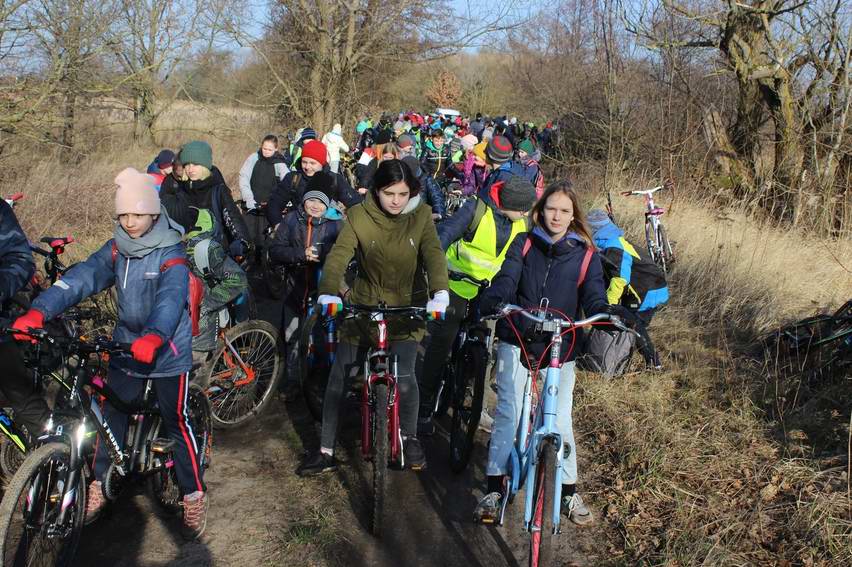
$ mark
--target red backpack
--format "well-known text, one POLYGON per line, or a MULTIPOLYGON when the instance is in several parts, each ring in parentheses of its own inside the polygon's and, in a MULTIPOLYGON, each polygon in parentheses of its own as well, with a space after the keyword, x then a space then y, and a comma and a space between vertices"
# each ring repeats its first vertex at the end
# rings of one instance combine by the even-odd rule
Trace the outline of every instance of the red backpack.
MULTIPOLYGON (((189 271, 189 309, 192 326, 192 337, 200 335, 200 325, 199 327, 201 305, 204 295, 204 284, 202 280, 192 272, 192 268, 187 258, 183 257, 181 258, 171 258, 166 260, 160 267, 159 272, 163 273, 172 267, 179 265, 183 265, 187 267, 189 271)), ((115 268, 118 252, 117 246, 113 240, 111 249, 112 255, 113 268, 115 268)))

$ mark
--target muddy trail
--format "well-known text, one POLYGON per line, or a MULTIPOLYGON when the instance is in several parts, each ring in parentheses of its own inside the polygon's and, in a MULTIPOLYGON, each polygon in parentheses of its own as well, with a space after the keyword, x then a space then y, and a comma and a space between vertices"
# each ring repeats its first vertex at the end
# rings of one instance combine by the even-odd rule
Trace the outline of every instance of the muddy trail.
MULTIPOLYGON (((205 477, 211 499, 207 529, 201 542, 185 542, 179 534, 179 519, 160 517, 142 489, 128 489, 104 517, 84 530, 76 565, 156 566, 175 565, 183 566, 328 565, 402 566, 526 566, 529 535, 522 531, 522 498, 516 499, 509 509, 504 527, 484 527, 472 523, 472 511, 483 490, 486 434, 482 432, 468 471, 456 476, 448 467, 447 423, 441 422, 435 435, 424 442, 429 465, 425 472, 391 471, 389 475, 390 504, 384 536, 379 540, 369 534, 369 466, 361 461, 357 438, 357 414, 344 421, 338 456, 342 464, 337 472, 302 480, 294 472, 304 450, 318 445, 319 429, 301 400, 286 404, 276 399, 264 415, 240 430, 215 432, 212 464, 205 477)), ((563 533, 554 540, 558 566, 602 564, 601 526, 581 529, 564 520, 563 533)), ((276 323, 280 306, 268 300, 260 302, 259 311, 267 319, 276 323)))

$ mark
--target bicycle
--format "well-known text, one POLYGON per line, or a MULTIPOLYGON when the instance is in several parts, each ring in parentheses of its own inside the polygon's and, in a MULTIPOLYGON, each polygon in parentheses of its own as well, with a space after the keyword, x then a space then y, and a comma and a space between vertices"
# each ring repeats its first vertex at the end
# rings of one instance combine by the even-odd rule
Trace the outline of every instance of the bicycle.
POLYGON ((388 330, 385 315, 407 316, 419 320, 427 320, 426 308, 409 306, 405 307, 370 306, 350 304, 343 307, 342 313, 345 319, 366 316, 377 325, 377 342, 368 352, 364 362, 364 378, 361 388, 361 453, 363 458, 372 464, 372 501, 371 532, 377 537, 381 536, 387 501, 387 488, 386 473, 389 466, 404 467, 399 411, 399 392, 397 388, 398 363, 396 357, 388 352, 388 330))
POLYGON ((324 397, 329 373, 334 361, 335 349, 338 339, 336 318, 320 318, 316 310, 316 306, 312 305, 308 310, 308 314, 300 329, 300 337, 298 349, 299 374, 301 389, 307 407, 315 421, 321 422, 324 397), (317 324, 322 330, 322 341, 318 341, 317 324))
MULTIPOLYGON (((111 462, 102 485, 105 498, 115 500, 129 476, 145 480, 147 490, 159 507, 171 514, 179 510, 179 492, 172 458, 173 440, 159 437, 162 425, 159 410, 150 396, 152 388, 150 379, 146 381, 143 399, 137 402, 123 402, 109 387, 98 372, 89 368, 105 356, 126 356, 130 345, 113 342, 105 337, 97 337, 93 341, 51 336, 42 330, 25 333, 7 328, 5 332, 24 334, 35 340, 60 345, 72 361, 70 387, 65 395, 59 398, 35 450, 30 453, 7 487, 0 508, 0 554, 4 564, 28 564, 36 560, 45 564, 70 565, 73 561, 84 523, 91 519, 85 518, 86 491, 91 475, 89 463, 96 450, 95 439, 103 441, 111 462), (129 415, 130 422, 124 448, 119 444, 99 409, 99 396, 129 415)), ((208 466, 212 444, 209 407, 206 397, 196 385, 189 387, 188 412, 200 467, 208 466)))
POLYGON ((652 194, 663 189, 671 190, 673 186, 668 180, 665 184, 651 189, 639 191, 630 191, 620 192, 624 196, 643 196, 645 204, 645 228, 646 244, 649 254, 654 262, 666 273, 675 260, 672 245, 668 238, 667 234, 660 217, 665 213, 665 209, 656 205, 652 194))
MULTIPOLYGON (((452 348, 451 354, 445 365, 439 386, 433 411, 434 415, 443 415, 447 408, 452 410, 449 440, 450 440, 449 457, 451 470, 457 474, 465 470, 470 458, 483 407, 487 365, 492 348, 493 336, 490 328, 478 320, 475 307, 469 301, 468 306, 452 348)), ((481 290, 491 285, 488 280, 479 280, 468 275, 450 271, 449 278, 456 281, 464 281, 476 286, 481 290)))
POLYGON ((546 298, 537 309, 528 309, 509 304, 502 306, 497 314, 483 319, 497 319, 518 313, 534 323, 537 331, 551 335, 549 346, 549 361, 542 388, 537 390, 537 378, 541 372, 541 364, 548 351, 533 365, 527 357, 527 367, 534 369, 528 372, 518 433, 511 455, 499 520, 502 526, 508 504, 522 487, 525 491, 524 512, 524 529, 530 533, 529 567, 540 567, 552 564, 551 549, 553 535, 560 533, 562 463, 566 450, 572 451, 573 447, 566 448, 556 427, 556 413, 561 367, 567 357, 561 359, 563 336, 569 332, 573 335, 568 354, 573 350, 577 329, 588 325, 607 324, 636 335, 643 347, 644 352, 653 353, 653 346, 645 333, 632 330, 622 323, 617 317, 602 313, 575 322, 565 315, 547 307, 546 298), (532 311, 537 311, 543 315, 535 315, 532 311), (550 514, 545 508, 550 505, 550 514))
POLYGON ((252 319, 234 324, 228 306, 219 311, 219 343, 211 359, 205 365, 197 382, 203 389, 210 401, 213 425, 218 429, 229 429, 241 427, 265 410, 271 402, 281 376, 281 347, 278 329, 266 321, 252 319))

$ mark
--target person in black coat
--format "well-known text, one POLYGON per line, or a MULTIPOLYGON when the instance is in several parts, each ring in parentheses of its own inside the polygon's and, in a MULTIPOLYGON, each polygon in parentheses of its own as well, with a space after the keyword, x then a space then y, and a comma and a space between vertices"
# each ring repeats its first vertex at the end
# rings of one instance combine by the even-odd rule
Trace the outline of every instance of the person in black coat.
MULTIPOLYGON (((496 312, 501 304, 510 303, 526 307, 538 307, 543 298, 549 299, 549 306, 572 318, 577 318, 581 307, 586 316, 609 311, 605 294, 602 268, 576 194, 568 181, 550 185, 532 209, 531 217, 534 227, 530 233, 516 235, 499 272, 489 288, 482 293, 480 307, 483 314, 496 312)), ((499 512, 504 489, 503 484, 520 418, 528 361, 535 363, 549 349, 550 335, 536 333, 534 325, 520 315, 513 315, 511 319, 521 338, 516 335, 505 318, 498 322, 496 335, 500 338, 497 356, 497 384, 498 394, 486 471, 488 478, 487 494, 476 507, 475 517, 482 520, 494 519, 499 512)), ((560 372, 556 425, 567 448, 562 465, 562 492, 563 512, 576 524, 589 524, 593 517, 576 491, 577 465, 571 413, 574 383, 574 353, 568 351, 572 343, 569 333, 563 342, 562 358, 568 357, 560 372)))

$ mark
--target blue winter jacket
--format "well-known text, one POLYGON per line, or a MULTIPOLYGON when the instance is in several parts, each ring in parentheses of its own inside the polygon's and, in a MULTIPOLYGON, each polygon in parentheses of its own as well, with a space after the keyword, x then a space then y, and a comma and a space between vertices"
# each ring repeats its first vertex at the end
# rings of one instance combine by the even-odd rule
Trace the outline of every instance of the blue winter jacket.
MULTIPOLYGON (((586 317, 606 310, 607 303, 604 291, 603 273, 599 256, 595 253, 591 260, 583 283, 578 289, 577 285, 583 260, 586 252, 586 245, 576 234, 570 233, 556 243, 552 243, 548 235, 537 226, 532 232, 517 235, 510 247, 500 270, 489 287, 481 294, 480 309, 483 314, 493 313, 499 304, 510 303, 525 307, 537 307, 543 297, 549 298, 549 306, 558 310, 573 318, 578 318, 581 306, 586 317), (523 250, 528 237, 531 242, 527 254, 523 256, 523 250)), ((521 315, 513 315, 512 321, 524 339, 526 349, 532 361, 538 360, 551 340, 550 336, 534 334, 534 325, 521 315)), ((495 334, 502 340, 520 347, 518 339, 505 319, 500 319, 495 334)), ((566 354, 571 342, 570 332, 563 341, 562 356, 566 354)), ((577 344, 568 360, 573 360, 577 344)))
POLYGON ((191 323, 187 307, 189 271, 185 265, 175 265, 161 272, 161 267, 170 258, 187 258, 183 244, 157 249, 141 258, 128 258, 119 252, 114 263, 112 256, 112 239, 83 262, 74 266, 58 281, 35 300, 32 307, 44 314, 45 320, 49 320, 86 298, 115 284, 117 291, 118 319, 112 337, 116 342, 129 343, 144 335, 157 334, 164 342, 153 364, 138 363, 128 355, 111 357, 110 366, 137 377, 175 376, 189 371, 192 363, 191 342, 191 323))
MULTIPOLYGON (((0 198, 0 325, 7 326, 10 322, 6 312, 6 302, 25 286, 35 270, 35 267, 27 238, 21 228, 12 209, 4 200, 0 198)), ((0 335, 0 343, 11 339, 11 337, 0 335)))
POLYGON ((442 218, 446 216, 446 199, 444 193, 434 179, 428 175, 422 173, 419 179, 422 187, 423 200, 431 207, 433 213, 438 215, 442 218))
POLYGON ((528 180, 530 183, 535 184, 536 178, 538 171, 536 168, 529 168, 518 162, 512 161, 502 163, 498 168, 491 171, 485 180, 479 192, 479 196, 489 195, 490 189, 495 182, 508 180, 512 176, 518 176, 528 180))

